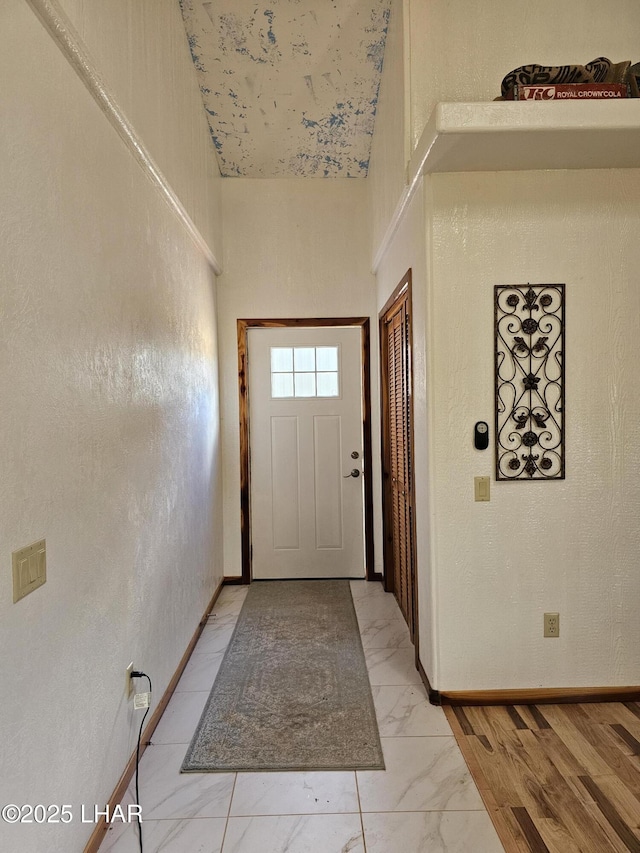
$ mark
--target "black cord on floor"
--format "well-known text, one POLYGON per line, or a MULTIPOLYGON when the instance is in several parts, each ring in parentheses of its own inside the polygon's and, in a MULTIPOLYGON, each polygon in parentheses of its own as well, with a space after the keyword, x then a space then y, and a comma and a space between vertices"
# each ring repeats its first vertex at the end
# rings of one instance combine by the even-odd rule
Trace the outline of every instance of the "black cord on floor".
MULTIPOLYGON (((137 742, 136 757, 135 786, 135 800, 138 807, 137 814, 137 818, 139 833, 139 841, 140 853, 143 853, 142 827, 141 823, 140 814, 139 785, 138 779, 139 771, 141 737, 145 721, 150 709, 150 703, 142 719, 137 742)), ((152 692, 151 678, 145 673, 136 671, 131 673, 131 677, 141 677, 146 678, 149 684, 149 693, 152 692)))

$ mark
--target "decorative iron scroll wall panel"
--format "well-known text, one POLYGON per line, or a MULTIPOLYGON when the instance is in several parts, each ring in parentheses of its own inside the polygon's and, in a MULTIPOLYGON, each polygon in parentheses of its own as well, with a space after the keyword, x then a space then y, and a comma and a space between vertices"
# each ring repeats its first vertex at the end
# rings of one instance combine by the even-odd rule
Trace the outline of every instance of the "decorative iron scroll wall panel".
POLYGON ((495 287, 496 480, 538 480, 565 479, 564 449, 564 343, 565 301, 564 284, 526 285, 499 285, 495 287))

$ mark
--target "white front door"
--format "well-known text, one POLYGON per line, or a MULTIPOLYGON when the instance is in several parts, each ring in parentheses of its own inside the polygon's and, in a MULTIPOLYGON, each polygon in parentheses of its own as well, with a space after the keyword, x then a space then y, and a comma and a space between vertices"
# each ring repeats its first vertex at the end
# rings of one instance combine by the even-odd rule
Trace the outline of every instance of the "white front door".
POLYGON ((254 579, 364 577, 362 376, 361 331, 359 327, 249 329, 248 336, 251 481, 251 529, 254 579))

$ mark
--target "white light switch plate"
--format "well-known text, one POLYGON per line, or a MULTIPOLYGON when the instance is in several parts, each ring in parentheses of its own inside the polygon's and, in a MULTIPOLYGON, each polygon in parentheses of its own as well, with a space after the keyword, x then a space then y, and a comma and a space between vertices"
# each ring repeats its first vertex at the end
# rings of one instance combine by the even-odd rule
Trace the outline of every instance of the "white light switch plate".
POLYGON ((487 477, 474 477, 474 493, 476 502, 490 501, 490 477, 486 476, 487 477))
POLYGON ((46 579, 46 542, 44 539, 12 553, 13 589, 13 599, 15 603, 45 583, 46 579))

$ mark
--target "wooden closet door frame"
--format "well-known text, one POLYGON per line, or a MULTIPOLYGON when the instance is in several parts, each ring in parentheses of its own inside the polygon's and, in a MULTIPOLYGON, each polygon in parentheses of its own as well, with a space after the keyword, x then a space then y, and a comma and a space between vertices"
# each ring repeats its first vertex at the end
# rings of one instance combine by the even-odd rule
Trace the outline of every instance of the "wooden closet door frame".
POLYGON ((401 302, 405 300, 408 323, 408 343, 409 357, 408 362, 409 414, 409 446, 408 450, 411 462, 410 492, 411 518, 411 571, 413 639, 417 660, 419 647, 418 594, 416 554, 414 439, 412 329, 412 274, 410 268, 395 289, 379 314, 381 398, 382 500, 384 585, 386 591, 394 592, 392 499, 390 422, 389 401, 388 338, 386 327, 386 318, 401 302))

